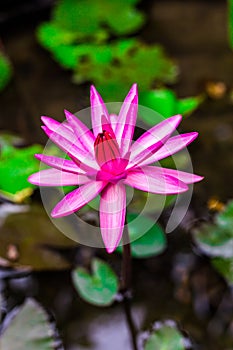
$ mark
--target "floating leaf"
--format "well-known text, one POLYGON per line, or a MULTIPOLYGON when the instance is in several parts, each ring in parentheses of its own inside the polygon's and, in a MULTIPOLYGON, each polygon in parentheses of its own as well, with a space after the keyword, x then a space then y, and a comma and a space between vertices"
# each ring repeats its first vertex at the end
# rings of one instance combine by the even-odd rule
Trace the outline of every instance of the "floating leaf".
MULTIPOLYGON (((164 233, 161 227, 151 219, 145 216, 129 213, 127 215, 129 235, 131 244, 131 252, 133 257, 138 258, 146 258, 154 256, 162 253, 166 248, 167 243, 166 242, 166 238, 164 233)), ((122 252, 123 248, 121 245, 117 249, 118 252, 122 252)))
POLYGON ((9 215, 5 220, 1 229, 0 262, 5 261, 5 265, 18 268, 26 268, 36 270, 50 270, 65 269, 70 267, 70 264, 59 254, 58 249, 77 247, 77 243, 69 239, 54 226, 42 206, 32 206, 28 212, 17 213, 9 215))
POLYGON ((233 257, 233 201, 230 201, 223 211, 217 214, 214 220, 214 224, 206 224, 202 225, 199 229, 194 231, 193 236, 197 243, 203 251, 207 254, 211 256, 216 256, 225 258, 229 258, 233 257))
POLYGON ((55 338, 54 331, 52 327, 48 321, 48 316, 44 310, 33 300, 29 299, 20 309, 4 332, 0 338, 0 348, 8 350, 55 350, 55 338))
POLYGON ((11 146, 7 146, 3 147, 0 157, 1 166, 0 177, 0 195, 9 199, 17 203, 23 202, 25 198, 31 195, 35 186, 31 184, 27 181, 29 175, 39 170, 39 165, 38 161, 34 158, 34 154, 42 152, 42 146, 38 145, 34 145, 29 147, 23 148, 16 148, 11 146))
POLYGON ((183 335, 182 335, 174 325, 170 325, 171 321, 167 323, 169 324, 164 323, 164 324, 157 323, 158 325, 157 329, 155 329, 145 343, 144 350, 153 350, 157 349, 162 350, 185 350, 185 343, 183 335))
POLYGON ((108 264, 98 259, 92 259, 92 272, 91 274, 85 269, 81 267, 78 268, 72 272, 72 276, 74 285, 81 297, 86 301, 92 304, 99 306, 107 306, 111 304, 114 300, 118 290, 118 282, 117 278, 115 274, 108 264))
POLYGON ((226 259, 222 258, 215 258, 211 259, 211 262, 216 269, 228 282, 228 283, 233 284, 233 258, 226 259))
POLYGON ((12 68, 10 63, 8 59, 4 54, 0 52, 0 91, 2 91, 8 83, 12 75, 12 68))
MULTIPOLYGON (((163 116, 163 117, 167 118, 174 115, 179 114, 185 115, 192 112, 197 108, 201 101, 201 97, 191 97, 183 99, 178 99, 173 91, 169 89, 156 89, 158 90, 143 91, 139 96, 139 104, 152 109, 163 116)), ((141 119, 150 125, 154 125, 160 121, 159 115, 157 118, 155 113, 145 113, 139 116, 141 119)))

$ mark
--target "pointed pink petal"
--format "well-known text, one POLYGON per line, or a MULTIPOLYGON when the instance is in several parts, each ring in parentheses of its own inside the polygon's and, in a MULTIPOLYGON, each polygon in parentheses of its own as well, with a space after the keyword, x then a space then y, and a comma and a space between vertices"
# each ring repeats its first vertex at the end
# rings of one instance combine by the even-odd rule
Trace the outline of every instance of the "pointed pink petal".
POLYGON ((56 144, 65 152, 70 156, 75 159, 81 162, 81 168, 88 171, 91 169, 98 169, 98 166, 95 160, 92 155, 93 154, 88 154, 87 152, 73 144, 67 139, 60 135, 55 132, 53 132, 45 126, 42 126, 42 128, 50 139, 56 144))
POLYGON ((168 139, 168 141, 155 153, 150 157, 140 163, 140 166, 142 166, 153 163, 169 156, 172 155, 181 150, 187 146, 193 141, 195 140, 199 133, 195 132, 191 132, 189 133, 177 135, 168 139))
POLYGON ((57 218, 72 214, 73 213, 77 211, 86 204, 97 196, 102 190, 106 185, 106 182, 100 181, 92 181, 82 186, 66 195, 60 202, 56 205, 51 214, 52 217, 57 218))
POLYGON ((167 175, 177 179, 178 180, 185 183, 186 184, 190 184, 201 181, 204 178, 201 176, 190 173, 185 172, 174 169, 165 168, 161 167, 153 166, 145 166, 141 169, 144 171, 146 171, 146 172, 150 177, 155 178, 158 176, 160 176, 167 175))
POLYGON ((46 169, 39 172, 32 174, 28 179, 29 182, 36 185, 41 186, 61 186, 74 185, 78 185, 86 183, 92 181, 86 176, 81 174, 77 174, 69 173, 55 169, 46 169))
POLYGON ((44 116, 42 116, 41 119, 45 126, 52 131, 57 133, 70 141, 70 142, 75 143, 76 143, 77 139, 71 127, 69 127, 68 123, 61 123, 51 118, 44 116))
POLYGON ((35 157, 42 162, 47 165, 57 169, 73 173, 80 174, 85 174, 84 170, 79 167, 76 163, 71 160, 68 160, 61 158, 53 156, 49 156, 42 154, 35 154, 35 157))
POLYGON ((95 138, 93 134, 88 128, 88 127, 79 120, 76 116, 69 112, 70 111, 65 110, 64 112, 69 123, 73 129, 74 132, 77 138, 85 149, 88 151, 94 150, 94 144, 95 138))
POLYGON ((101 195, 100 204, 100 224, 102 237, 106 248, 108 253, 112 253, 118 245, 121 239, 124 227, 126 210, 126 193, 125 186, 120 183, 116 184, 109 184, 104 190, 101 195))
POLYGON ((164 120, 147 131, 136 141, 134 143, 131 147, 130 152, 131 150, 131 158, 128 167, 129 168, 134 165, 141 165, 141 163, 144 159, 148 158, 160 148, 162 147, 177 127, 181 121, 182 117, 183 116, 177 115, 170 118, 164 120))
POLYGON ((152 172, 145 167, 141 168, 143 169, 131 170, 129 171, 126 180, 124 180, 124 184, 134 187, 143 191, 149 192, 157 194, 176 194, 184 192, 188 190, 188 186, 181 181, 164 173, 152 174, 152 172))
POLYGON ((118 119, 118 115, 114 114, 110 114, 109 116, 109 120, 111 124, 112 128, 115 134, 115 131, 118 119))
POLYGON ((98 134, 102 132, 102 124, 101 119, 103 114, 108 120, 108 112, 106 107, 102 99, 102 98, 93 85, 92 84, 90 91, 91 114, 92 118, 92 124, 94 136, 97 137, 98 134))
POLYGON ((138 103, 138 99, 137 84, 133 84, 130 90, 123 103, 117 120, 117 124, 115 130, 116 138, 118 141, 122 155, 128 152, 133 136, 137 117, 138 103))

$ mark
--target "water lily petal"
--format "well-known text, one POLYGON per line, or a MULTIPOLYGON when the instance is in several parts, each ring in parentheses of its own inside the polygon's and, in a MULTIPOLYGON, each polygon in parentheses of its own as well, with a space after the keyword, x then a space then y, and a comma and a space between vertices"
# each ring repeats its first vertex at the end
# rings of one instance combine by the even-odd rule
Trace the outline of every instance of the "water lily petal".
POLYGON ((131 150, 131 156, 130 161, 128 165, 128 169, 134 165, 140 165, 143 160, 148 158, 160 148, 162 147, 177 127, 181 121, 182 117, 181 115, 177 115, 170 118, 164 120, 147 131, 136 141, 134 143, 131 147, 130 152, 131 150))
POLYGON ((66 117, 70 125, 71 125, 76 136, 86 150, 90 152, 92 149, 94 152, 94 144, 95 138, 93 134, 88 128, 85 124, 84 124, 74 115, 68 111, 66 110, 64 110, 66 117))
POLYGON ((141 167, 145 165, 150 164, 165 158, 176 153, 184 148, 197 138, 198 134, 197 132, 191 132, 189 133, 177 135, 168 139, 168 141, 155 153, 150 157, 140 163, 141 167))
POLYGON ((85 171, 78 166, 75 162, 71 160, 67 160, 59 157, 53 156, 49 156, 42 154, 35 154, 35 158, 36 158, 45 164, 54 168, 65 171, 77 174, 85 174, 85 171))
POLYGON ((126 193, 125 186, 121 183, 116 184, 110 184, 105 188, 101 194, 100 205, 100 224, 102 237, 107 251, 111 253, 115 250, 119 243, 121 239, 124 227, 126 210, 126 193))
POLYGON ((154 166, 144 166, 143 169, 150 177, 155 178, 158 176, 160 176, 167 175, 177 179, 178 180, 185 183, 186 184, 190 184, 201 181, 203 178, 202 176, 196 175, 195 174, 177 170, 176 169, 172 169, 154 166))
POLYGON ((91 180, 86 175, 80 174, 75 174, 67 172, 51 168, 53 169, 46 169, 33 174, 28 178, 28 181, 33 184, 40 186, 61 186, 74 185, 78 185, 90 182, 91 180))
POLYGON ((92 181, 80 187, 79 188, 74 190, 65 196, 55 207, 51 212, 51 216, 55 218, 61 217, 72 214, 73 213, 77 211, 98 195, 106 185, 106 182, 102 181, 92 181))
POLYGON ((114 114, 110 114, 109 116, 109 120, 111 124, 111 126, 115 134, 115 131, 118 119, 118 115, 114 114))
POLYGON ((42 128, 51 140, 70 156, 76 160, 81 163, 81 168, 85 170, 90 171, 90 169, 98 169, 98 166, 95 160, 92 155, 92 154, 85 152, 82 148, 78 148, 75 144, 72 144, 69 140, 58 134, 57 133, 52 131, 45 126, 42 126, 42 128))
POLYGON ((77 138, 72 129, 66 122, 61 123, 51 118, 44 116, 42 116, 41 119, 45 126, 52 131, 59 134, 69 140, 70 142, 75 143, 77 142, 77 138))
POLYGON ((92 84, 90 91, 91 114, 92 120, 92 124, 94 136, 97 137, 98 134, 102 132, 102 123, 101 119, 103 115, 108 119, 108 112, 106 107, 102 99, 102 98, 93 85, 92 84))
POLYGON ((143 167, 142 169, 132 170, 129 171, 127 177, 124 181, 125 184, 143 191, 149 192, 157 194, 176 194, 184 192, 188 190, 188 186, 183 182, 171 176, 161 172, 155 175, 151 171, 146 168, 148 167, 143 167))
POLYGON ((128 152, 133 136, 137 117, 138 103, 138 99, 137 84, 133 84, 130 90, 123 103, 117 120, 117 124, 115 130, 116 138, 118 141, 120 148, 123 155, 128 152))

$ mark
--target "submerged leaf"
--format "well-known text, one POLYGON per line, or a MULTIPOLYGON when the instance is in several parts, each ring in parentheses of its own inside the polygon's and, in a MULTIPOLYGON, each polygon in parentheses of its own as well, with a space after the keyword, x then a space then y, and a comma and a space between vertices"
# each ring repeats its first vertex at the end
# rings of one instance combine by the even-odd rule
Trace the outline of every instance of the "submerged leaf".
POLYGON ((52 327, 48 321, 48 316, 44 310, 33 300, 29 299, 20 309, 4 332, 0 338, 0 348, 8 350, 55 350, 55 340, 54 331, 52 327))
POLYGON ((61 256, 56 249, 71 248, 77 246, 77 243, 69 239, 54 226, 42 206, 32 206, 29 211, 9 215, 5 220, 1 229, 0 262, 5 261, 5 265, 20 268, 26 268, 36 270, 53 270, 69 268, 70 264, 61 256))
POLYGON ((102 261, 98 259, 93 259, 92 264, 92 271, 91 275, 85 268, 80 267, 76 269, 72 272, 72 277, 74 285, 81 297, 86 301, 92 304, 99 306, 107 306, 111 304, 114 300, 118 290, 118 279, 113 271, 106 262, 102 261))

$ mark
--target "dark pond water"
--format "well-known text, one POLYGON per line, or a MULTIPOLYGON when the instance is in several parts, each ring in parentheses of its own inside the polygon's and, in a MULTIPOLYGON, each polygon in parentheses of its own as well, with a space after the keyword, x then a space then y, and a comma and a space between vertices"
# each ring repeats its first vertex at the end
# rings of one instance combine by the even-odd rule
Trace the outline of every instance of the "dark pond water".
MULTIPOLYGON (((227 42, 227 17, 225 1, 179 1, 153 1, 145 2, 141 5, 148 13, 149 19, 141 36, 148 42, 158 42, 165 46, 169 54, 176 59, 180 67, 180 78, 175 88, 179 96, 188 96, 206 91, 206 84, 211 81, 222 81, 226 86, 226 92, 222 98, 214 99, 208 96, 202 106, 189 118, 183 122, 182 131, 196 130, 201 134, 197 142, 190 147, 195 172, 205 176, 205 181, 195 186, 193 199, 188 214, 180 228, 168 236, 168 249, 162 255, 150 259, 134 261, 133 288, 133 314, 138 328, 144 330, 151 326, 155 320, 175 319, 194 341, 194 349, 205 350, 233 350, 233 294, 222 278, 214 271, 208 259, 195 248, 190 233, 185 229, 211 217, 207 207, 207 202, 210 197, 217 196, 223 202, 232 197, 233 151, 233 136, 232 95, 233 87, 232 80, 233 72, 232 55, 227 42)), ((88 86, 76 86, 70 82, 70 73, 62 70, 36 42, 34 30, 40 22, 48 17, 49 11, 44 9, 33 15, 13 18, 2 24, 3 33, 2 38, 14 67, 14 79, 6 90, 0 95, 1 115, 0 127, 4 130, 14 131, 22 136, 30 143, 46 141, 40 129, 40 115, 51 115, 63 121, 63 108, 76 111, 88 105, 88 86)), ((72 286, 69 270, 52 272, 37 272, 26 278, 7 279, 3 286, 8 299, 9 308, 21 302, 25 296, 33 296, 53 313, 67 350, 83 349, 106 350, 130 349, 130 342, 127 327, 121 305, 116 304, 106 309, 99 309, 82 302, 72 286)), ((108 256, 101 250, 97 254, 107 259, 116 270, 120 270, 120 258, 116 256, 108 256)), ((84 247, 77 252, 67 253, 67 257, 74 262, 80 259, 78 254, 87 254, 84 247)), ((35 194, 35 200, 39 200, 35 194)))

